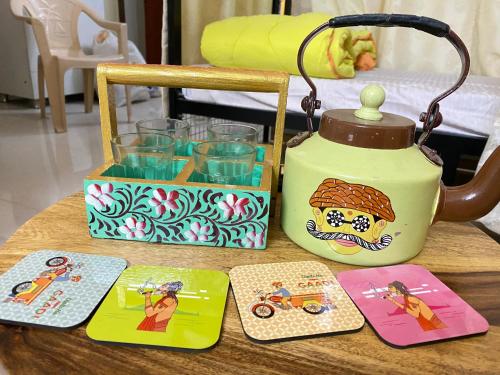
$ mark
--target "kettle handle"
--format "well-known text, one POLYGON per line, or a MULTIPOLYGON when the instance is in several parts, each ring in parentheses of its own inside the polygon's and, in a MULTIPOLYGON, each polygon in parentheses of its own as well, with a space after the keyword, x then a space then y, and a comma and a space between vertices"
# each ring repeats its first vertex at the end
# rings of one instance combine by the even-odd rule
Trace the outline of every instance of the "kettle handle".
POLYGON ((315 85, 305 71, 303 64, 303 56, 306 48, 311 40, 317 35, 328 28, 332 28, 354 26, 368 26, 391 27, 396 26, 412 28, 423 31, 438 37, 444 37, 455 47, 461 59, 462 69, 459 78, 453 86, 433 99, 429 105, 426 112, 421 113, 419 119, 423 124, 423 132, 418 141, 418 145, 427 156, 434 162, 438 162, 439 158, 433 151, 423 146, 429 137, 433 129, 440 125, 442 121, 442 116, 439 110, 439 102, 459 88, 465 80, 469 70, 470 64, 470 59, 468 51, 465 45, 455 32, 452 31, 449 25, 440 21, 431 18, 413 15, 399 14, 363 14, 359 15, 351 15, 335 17, 313 30, 304 40, 298 49, 297 63, 299 71, 305 80, 311 88, 310 94, 302 99, 301 106, 307 115, 307 125, 309 136, 313 133, 312 118, 316 109, 320 109, 321 101, 316 99, 317 90, 315 85))

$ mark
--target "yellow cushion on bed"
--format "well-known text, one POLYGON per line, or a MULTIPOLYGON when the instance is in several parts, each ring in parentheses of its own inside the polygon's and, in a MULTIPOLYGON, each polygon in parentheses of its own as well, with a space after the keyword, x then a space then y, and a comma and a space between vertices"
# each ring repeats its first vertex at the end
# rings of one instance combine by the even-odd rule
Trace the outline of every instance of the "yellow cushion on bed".
MULTIPOLYGON (((285 71, 292 74, 299 74, 296 61, 298 49, 305 37, 316 27, 330 19, 330 15, 319 13, 308 13, 297 16, 264 15, 245 17, 234 17, 212 23, 206 26, 203 33, 201 43, 201 51, 204 58, 212 65, 222 67, 235 67, 285 71)), ((354 65, 355 58, 351 54, 351 32, 349 28, 327 29, 315 38, 309 45, 304 58, 304 62, 307 73, 314 77, 327 78, 349 78, 355 76, 354 65)))

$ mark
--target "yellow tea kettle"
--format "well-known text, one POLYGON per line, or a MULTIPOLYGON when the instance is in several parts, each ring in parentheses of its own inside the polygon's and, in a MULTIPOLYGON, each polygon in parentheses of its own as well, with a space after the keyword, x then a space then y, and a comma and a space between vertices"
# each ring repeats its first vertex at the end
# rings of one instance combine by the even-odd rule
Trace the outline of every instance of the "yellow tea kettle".
POLYGON ((302 107, 307 114, 308 131, 300 134, 290 140, 286 151, 283 186, 281 221, 283 230, 298 245, 316 254, 339 262, 360 265, 384 265, 402 262, 417 255, 423 247, 429 226, 437 220, 466 221, 483 216, 500 201, 500 146, 496 149, 472 181, 462 186, 446 187, 441 182, 442 162, 437 153, 424 145, 430 134, 442 121, 438 102, 453 92, 465 81, 470 65, 469 53, 461 40, 445 23, 429 18, 410 15, 367 14, 333 18, 310 33, 299 48, 297 61, 299 70, 311 88, 311 93, 302 100, 302 107), (305 71, 303 65, 303 54, 311 39, 328 28, 344 27, 360 25, 411 27, 448 40, 456 49, 461 57, 462 69, 460 77, 454 86, 434 99, 420 118, 423 123, 423 134, 414 145, 415 124, 412 120, 395 114, 379 112, 378 107, 383 103, 385 94, 380 86, 369 86, 361 91, 361 109, 341 109, 326 111, 322 115, 318 132, 313 133, 312 120, 315 109, 320 108, 320 101, 316 99, 316 87, 305 71))

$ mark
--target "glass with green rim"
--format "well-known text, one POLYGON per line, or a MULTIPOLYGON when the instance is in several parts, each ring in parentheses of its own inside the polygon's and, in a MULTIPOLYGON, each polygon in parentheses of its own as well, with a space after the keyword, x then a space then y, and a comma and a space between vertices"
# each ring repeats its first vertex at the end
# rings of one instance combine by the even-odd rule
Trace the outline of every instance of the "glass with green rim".
POLYGON ((162 180, 173 180, 173 160, 175 148, 175 140, 171 137, 167 135, 153 132, 142 132, 140 133, 128 133, 119 135, 111 140, 113 155, 116 166, 113 170, 114 177, 137 178, 141 179, 162 180))
POLYGON ((175 140, 175 155, 183 156, 187 156, 189 152, 190 134, 190 125, 187 121, 169 118, 158 118, 156 119, 147 119, 136 122, 136 128, 138 133, 147 132, 156 132, 170 136, 175 140))
POLYGON ((256 146, 258 137, 257 131, 254 127, 247 125, 227 123, 220 124, 214 124, 209 126, 207 130, 208 134, 208 141, 229 141, 244 142, 256 146))
POLYGON ((231 141, 207 141, 195 145, 193 152, 196 173, 198 182, 232 185, 252 185, 252 174, 255 163, 256 155, 256 150, 254 146, 248 143, 231 141))

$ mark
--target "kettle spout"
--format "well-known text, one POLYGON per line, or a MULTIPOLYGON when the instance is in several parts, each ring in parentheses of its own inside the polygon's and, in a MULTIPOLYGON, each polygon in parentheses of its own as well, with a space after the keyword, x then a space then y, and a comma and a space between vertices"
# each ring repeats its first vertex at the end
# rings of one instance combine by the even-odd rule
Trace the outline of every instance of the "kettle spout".
POLYGON ((434 222, 441 220, 448 221, 467 221, 476 219, 485 215, 497 205, 500 199, 500 146, 498 146, 486 161, 481 169, 471 181, 461 186, 447 187, 441 184, 441 188, 440 195, 434 222))

